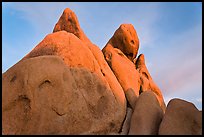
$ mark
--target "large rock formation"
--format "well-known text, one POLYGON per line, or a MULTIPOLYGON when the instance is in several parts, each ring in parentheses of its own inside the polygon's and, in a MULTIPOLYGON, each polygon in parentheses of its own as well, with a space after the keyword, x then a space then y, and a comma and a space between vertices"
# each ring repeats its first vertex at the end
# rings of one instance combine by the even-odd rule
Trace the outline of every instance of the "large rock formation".
POLYGON ((139 74, 135 68, 134 64, 128 60, 128 59, 120 50, 115 48, 116 49, 111 50, 108 54, 108 56, 106 53, 106 59, 115 75, 123 88, 124 91, 127 99, 129 102, 132 108, 134 108, 136 99, 139 95, 140 83, 140 78, 139 74))
POLYGON ((66 8, 54 28, 53 33, 49 34, 31 51, 17 63, 2 74, 2 134, 113 134, 111 135, 119 134, 123 135, 132 134, 169 134, 168 127, 172 134, 201 134, 201 112, 191 105, 183 103, 169 103, 165 113, 166 107, 162 94, 159 88, 153 80, 145 64, 144 54, 137 55, 139 48, 139 39, 133 25, 129 24, 121 24, 112 37, 101 51, 98 46, 91 42, 80 27, 78 20, 74 12, 66 8), (187 126, 181 127, 183 122, 182 115, 187 126), (172 124, 177 126, 172 127, 172 124), (179 108, 176 108, 177 104, 179 108))
POLYGON ((50 55, 56 55, 61 57, 67 66, 74 67, 84 67, 88 69, 92 72, 100 71, 100 70, 99 66, 92 53, 86 45, 79 39, 74 35, 65 31, 60 31, 58 32, 49 34, 29 53, 25 56, 22 60, 39 56, 50 55))
POLYGON ((201 135, 202 133, 202 112, 197 109, 194 104, 191 103, 184 100, 179 99, 175 98, 175 99, 170 100, 167 106, 166 112, 162 121, 160 125, 159 132, 160 135, 201 135))
MULTIPOLYGON (((69 33, 71 33, 73 34, 80 39, 83 43, 85 45, 89 48, 95 58, 94 57, 94 61, 98 62, 96 66, 97 66, 97 70, 100 75, 102 74, 108 83, 114 94, 115 94, 118 101, 123 107, 121 111, 123 111, 123 116, 125 115, 125 111, 124 111, 126 106, 126 102, 123 90, 117 79, 111 70, 106 61, 101 50, 100 51, 99 47, 94 44, 89 40, 80 27, 77 17, 73 11, 72 11, 68 8, 66 8, 63 13, 62 15, 56 24, 54 29, 53 32, 63 31, 63 30, 69 33)), ((82 55, 77 53, 76 53, 76 55, 82 55)), ((90 60, 90 58, 85 58, 88 60, 90 60)), ((82 57, 84 57, 83 55, 82 57)))
POLYGON ((139 95, 140 83, 140 77, 138 72, 135 68, 135 66, 133 62, 132 63, 133 60, 136 56, 138 51, 139 45, 139 41, 135 30, 133 26, 129 24, 122 24, 116 31, 112 37, 108 42, 104 48, 102 50, 104 54, 106 60, 123 88, 124 91, 127 99, 129 103, 133 110, 135 105, 136 100, 139 95))
POLYGON ((39 56, 39 57, 28 59, 20 62, 8 70, 3 76, 3 102, 2 106, 3 114, 3 130, 5 134, 74 134, 85 133, 106 134, 110 132, 119 132, 123 120, 120 115, 121 111, 120 106, 117 101, 110 88, 95 74, 85 68, 72 67, 72 68, 66 66, 61 58, 57 56, 39 56))

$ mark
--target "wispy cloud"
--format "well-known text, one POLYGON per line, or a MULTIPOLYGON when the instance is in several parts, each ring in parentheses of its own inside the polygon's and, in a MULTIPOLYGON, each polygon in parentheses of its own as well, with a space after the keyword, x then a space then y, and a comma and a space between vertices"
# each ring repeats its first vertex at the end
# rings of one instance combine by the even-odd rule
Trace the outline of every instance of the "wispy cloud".
POLYGON ((175 98, 180 98, 193 103, 197 106, 198 109, 202 110, 202 99, 200 98, 202 95, 202 24, 197 24, 194 28, 190 28, 187 30, 179 34, 175 34, 175 35, 171 37, 172 41, 164 41, 165 48, 158 45, 157 52, 158 56, 150 58, 148 59, 152 62, 153 66, 149 68, 154 80, 160 88, 163 94, 166 104, 168 103, 170 99, 175 98))
POLYGON ((160 3, 137 3, 131 6, 131 4, 127 3, 111 3, 111 5, 107 6, 107 3, 84 3, 64 2, 48 3, 44 2, 38 3, 33 2, 29 3, 13 3, 8 5, 12 10, 17 11, 21 13, 19 16, 24 19, 30 22, 35 28, 37 33, 42 33, 44 34, 51 33, 53 29, 55 24, 58 20, 62 13, 65 8, 71 8, 77 15, 80 22, 82 28, 89 37, 95 43, 101 48, 105 45, 115 31, 119 26, 120 24, 125 23, 130 23, 134 25, 139 35, 140 41, 140 46, 141 44, 140 50, 147 46, 154 46, 150 43, 153 43, 157 36, 152 37, 156 31, 153 26, 158 20, 160 13, 160 3), (112 8, 116 8, 119 11, 122 6, 125 12, 121 12, 121 15, 118 15, 117 12, 112 12, 112 8), (105 22, 96 29, 96 25, 98 25, 98 21, 100 21, 100 15, 102 17, 101 21, 105 22), (102 14, 100 9, 104 9, 102 8, 106 9, 102 14), (151 11, 151 16, 149 16, 149 11, 151 11), (98 35, 93 37, 97 33, 98 35), (107 31, 107 26, 109 28, 107 31))
POLYGON ((153 71, 154 72, 153 74, 156 81, 160 86, 164 93, 166 94, 178 91, 185 87, 185 88, 194 85, 200 84, 200 87, 202 87, 202 34, 200 26, 200 25, 196 26, 196 27, 186 31, 179 35, 174 35, 174 37, 172 37, 172 41, 169 41, 165 46, 167 47, 166 50, 161 51, 161 54, 158 56, 162 58, 157 60, 160 60, 158 61, 155 60, 155 67, 153 71))
POLYGON ((195 100, 199 103, 202 103, 202 98, 198 98, 195 100))
POLYGON ((161 3, 149 3, 147 4, 142 4, 134 9, 129 15, 127 15, 125 20, 130 20, 130 21, 135 27, 136 31, 137 31, 140 42, 140 47, 139 52, 142 51, 143 51, 143 49, 147 47, 152 47, 156 45, 154 44, 153 44, 157 38, 159 36, 155 35, 157 31, 154 26, 156 25, 159 20, 161 13, 160 9, 161 5, 161 3), (151 11, 151 15, 150 13, 151 11))
POLYGON ((36 31, 41 32, 52 33, 52 31, 56 22, 57 22, 62 13, 64 9, 68 7, 74 10, 76 11, 74 12, 79 12, 80 10, 78 9, 84 9, 75 3, 71 2, 49 2, 51 3, 43 2, 38 3, 36 2, 32 2, 26 3, 28 2, 23 3, 21 2, 19 3, 13 3, 8 5, 11 9, 20 13, 19 17, 24 19, 32 23, 36 30, 36 31))

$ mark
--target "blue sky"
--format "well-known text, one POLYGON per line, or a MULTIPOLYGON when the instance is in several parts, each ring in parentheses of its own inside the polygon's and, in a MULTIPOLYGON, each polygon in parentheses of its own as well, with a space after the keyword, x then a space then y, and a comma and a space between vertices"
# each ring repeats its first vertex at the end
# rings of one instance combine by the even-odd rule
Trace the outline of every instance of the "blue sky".
POLYGON ((52 32, 55 25, 65 8, 69 8, 74 11, 77 16, 80 23, 81 27, 90 40, 102 49, 118 27, 124 23, 128 23, 133 24, 140 40, 140 45, 139 54, 142 53, 145 55, 147 66, 154 80, 160 88, 163 94, 166 103, 173 98, 180 98, 194 103, 198 109, 202 110, 202 3, 180 2, 182 3, 165 2, 161 3, 157 2, 152 3, 148 2, 144 3, 140 2, 106 2, 101 3, 97 2, 90 2, 72 3, 66 2, 48 3, 42 2, 38 3, 26 2, 28 3, 20 2, 2 2, 2 73, 15 64, 35 47, 39 42, 43 40, 46 35, 52 32))

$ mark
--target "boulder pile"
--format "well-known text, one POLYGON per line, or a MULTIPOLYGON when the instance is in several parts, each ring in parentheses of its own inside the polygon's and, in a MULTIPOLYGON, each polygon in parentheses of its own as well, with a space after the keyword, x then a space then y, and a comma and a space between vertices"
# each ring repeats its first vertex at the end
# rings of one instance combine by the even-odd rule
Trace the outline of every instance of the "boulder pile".
POLYGON ((24 135, 35 134, 39 135, 82 134, 98 134, 113 135, 117 134, 124 135, 154 135, 177 134, 184 134, 195 135, 202 134, 202 111, 199 111, 192 103, 179 99, 173 99, 166 105, 161 91, 152 78, 145 64, 145 57, 143 53, 137 56, 139 48, 139 41, 137 33, 132 24, 121 24, 107 43, 102 50, 90 41, 81 28, 75 13, 68 8, 66 8, 54 28, 53 33, 47 35, 39 44, 12 67, 2 74, 2 134, 11 134, 24 135))

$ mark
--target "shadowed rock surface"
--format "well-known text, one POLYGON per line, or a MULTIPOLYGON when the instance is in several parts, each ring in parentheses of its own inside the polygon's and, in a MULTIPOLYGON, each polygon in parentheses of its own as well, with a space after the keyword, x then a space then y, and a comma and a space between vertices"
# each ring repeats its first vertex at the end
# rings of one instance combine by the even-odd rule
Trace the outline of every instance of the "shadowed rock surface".
POLYGON ((160 126, 159 130, 159 134, 162 135, 201 135, 202 133, 202 111, 199 111, 195 106, 195 105, 187 101, 179 99, 173 99, 169 101, 165 114, 160 126))
POLYGON ((134 111, 132 115, 130 126, 129 136, 130 135, 157 135, 158 133, 160 123, 163 117, 163 113, 158 101, 153 91, 147 91, 142 93, 141 94, 138 99, 135 106, 134 111))
POLYGON ((5 134, 77 134, 85 132, 99 134, 106 134, 110 132, 119 132, 123 120, 120 115, 121 111, 120 106, 110 89, 96 74, 92 73, 86 68, 67 67, 62 60, 62 59, 56 56, 41 56, 39 57, 33 58, 22 61, 10 68, 7 72, 3 74, 3 88, 2 92, 3 98, 2 110, 3 112, 3 130, 5 134))

